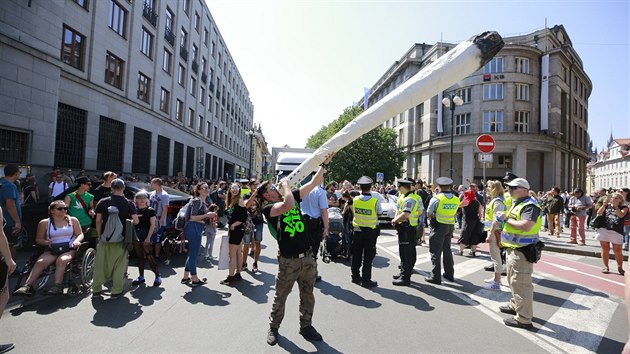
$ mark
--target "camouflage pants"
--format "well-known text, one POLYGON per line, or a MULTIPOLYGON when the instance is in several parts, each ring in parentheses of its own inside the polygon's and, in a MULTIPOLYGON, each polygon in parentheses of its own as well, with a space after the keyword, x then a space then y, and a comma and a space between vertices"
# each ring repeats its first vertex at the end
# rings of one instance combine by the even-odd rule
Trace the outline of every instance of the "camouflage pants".
POLYGON ((292 258, 278 257, 278 272, 275 285, 276 291, 270 316, 270 327, 278 329, 284 317, 285 311, 285 305, 287 297, 292 290, 294 283, 297 281, 300 294, 300 305, 299 309, 300 315, 300 329, 312 324, 311 323, 315 302, 313 291, 315 280, 317 273, 317 263, 309 253, 308 255, 302 258, 292 258))

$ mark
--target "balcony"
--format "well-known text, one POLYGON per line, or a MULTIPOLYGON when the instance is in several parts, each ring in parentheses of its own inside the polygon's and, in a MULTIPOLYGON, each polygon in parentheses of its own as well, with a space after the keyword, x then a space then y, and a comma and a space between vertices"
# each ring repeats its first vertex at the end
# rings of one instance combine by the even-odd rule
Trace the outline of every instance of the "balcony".
POLYGON ((199 66, 196 60, 193 60, 192 63, 192 70, 196 73, 198 72, 198 68, 199 66))
POLYGON ((167 42, 170 43, 171 46, 174 46, 175 40, 175 36, 172 32, 170 28, 166 27, 164 37, 167 42))
POLYGON ((202 72, 201 77, 201 81, 204 83, 208 82, 207 81, 207 74, 204 72, 202 72))
POLYGON ((187 49, 183 46, 180 46, 180 57, 185 61, 187 61, 188 57, 188 53, 187 49))
POLYGON ((157 14, 152 8, 149 4, 145 3, 143 9, 143 17, 144 17, 155 27, 156 27, 158 15, 157 14))

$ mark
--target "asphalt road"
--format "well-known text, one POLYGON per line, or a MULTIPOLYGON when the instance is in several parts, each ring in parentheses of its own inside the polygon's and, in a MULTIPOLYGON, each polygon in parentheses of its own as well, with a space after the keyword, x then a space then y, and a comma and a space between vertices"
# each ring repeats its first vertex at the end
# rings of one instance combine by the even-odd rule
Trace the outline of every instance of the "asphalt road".
MULTIPOLYGON (((615 274, 601 275, 597 260, 579 256, 547 253, 535 267, 535 329, 531 331, 506 327, 501 321, 508 316, 498 312, 498 306, 510 297, 509 288, 503 285, 500 291, 483 289, 483 280, 491 274, 483 270, 489 259, 487 252, 479 252, 476 258, 456 256, 455 283, 445 282, 440 286, 424 283, 422 272, 430 268, 426 246, 418 246, 417 275, 413 275, 411 287, 394 287, 390 282, 399 262, 394 230, 384 230, 379 238, 373 278, 380 283, 370 291, 350 282, 350 268, 340 259, 318 267, 324 280, 316 284, 316 303, 313 324, 324 337, 324 342, 310 343, 299 335, 297 288, 289 297, 278 345, 270 348, 265 341, 274 289, 277 245, 266 230, 264 237, 264 247, 257 274, 243 273, 244 280, 232 288, 218 284, 228 273, 200 260, 200 276, 209 278, 206 286, 194 288, 181 284, 183 257, 176 258, 169 266, 161 266, 164 282, 161 288, 133 287, 129 284, 138 272, 132 265, 124 298, 93 300, 88 295, 49 297, 39 295, 31 300, 12 299, 0 322, 0 343, 15 342, 15 353, 52 352, 310 352, 467 352, 518 352, 619 353, 627 337, 627 324, 624 304, 618 290, 624 278, 615 274)), ((153 276, 147 271, 149 283, 153 276)))

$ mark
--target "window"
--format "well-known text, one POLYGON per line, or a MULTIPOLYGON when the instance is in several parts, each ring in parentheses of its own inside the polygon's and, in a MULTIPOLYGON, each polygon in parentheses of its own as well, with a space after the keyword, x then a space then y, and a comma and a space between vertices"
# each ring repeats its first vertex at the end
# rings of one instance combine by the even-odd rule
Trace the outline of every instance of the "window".
POLYGON ((198 47, 194 44, 192 46, 192 50, 191 52, 192 56, 192 60, 195 61, 197 60, 198 47))
POLYGON ((123 79, 124 61, 117 57, 111 53, 107 52, 106 61, 105 78, 105 82, 122 90, 123 79))
POLYGON ((211 49, 210 47, 211 56, 214 58, 216 58, 216 45, 214 41, 211 41, 211 49))
POLYGON ((470 103, 471 101, 471 93, 472 89, 471 87, 467 87, 467 88, 458 89, 456 92, 456 95, 460 97, 463 101, 463 103, 470 103))
POLYGON ((133 154, 132 157, 132 173, 141 173, 148 174, 150 168, 151 146, 151 132, 134 126, 133 154))
POLYGON ((196 94, 196 80, 195 78, 191 76, 190 81, 190 90, 189 92, 194 98, 196 94))
MULTIPOLYGON (((87 111, 71 106, 62 103, 58 103, 58 110, 55 143, 54 165, 72 168, 82 168, 84 165, 85 147, 87 126, 87 111)), ((6 146, 14 148, 13 141, 7 139, 0 132, 0 140, 6 143, 6 146)), ((0 153, 0 160, 11 162, 26 162, 24 161, 13 161, 4 159, 3 153, 0 153)))
POLYGON ((528 133, 529 131, 529 120, 530 112, 526 111, 516 111, 515 114, 514 132, 519 132, 528 133))
POLYGON ((566 83, 568 79, 568 71, 567 67, 563 65, 562 68, 563 81, 566 83))
POLYGON ((139 99, 145 102, 149 103, 150 82, 151 80, 147 76, 140 72, 139 71, 138 78, 138 90, 137 94, 139 99))
POLYGON ((199 32, 200 17, 198 13, 196 12, 195 11, 194 23, 194 27, 197 32, 199 32))
POLYGON ((203 116, 199 115, 198 119, 199 117, 198 131, 202 136, 204 132, 204 130, 203 132, 204 126, 204 121, 203 116))
POLYGON ((208 32, 207 28, 204 28, 204 30, 203 41, 205 46, 208 47, 209 36, 209 32, 208 32))
POLYGON ((500 73, 504 72, 503 65, 503 57, 495 57, 489 62, 484 66, 483 71, 484 74, 499 73, 500 73))
POLYGON ((185 87, 185 80, 186 70, 182 64, 179 64, 178 75, 178 82, 181 86, 185 87))
POLYGON ((179 173, 183 173, 183 144, 179 143, 180 142, 175 142, 174 145, 173 166, 173 175, 178 175, 179 173))
POLYGON ((65 25, 63 27, 63 40, 61 54, 61 58, 63 62, 76 68, 83 71, 83 59, 85 36, 65 25))
POLYGON ((209 93, 208 98, 208 108, 209 112, 213 113, 213 99, 211 95, 209 93))
POLYGON ((206 65, 207 61, 205 57, 202 57, 201 62, 201 69, 202 73, 206 73, 206 65))
POLYGON ((172 11, 167 7, 166 11, 165 28, 171 32, 175 25, 174 19, 175 21, 175 17, 172 11))
POLYGON ((147 57, 152 58, 152 54, 153 36, 147 29, 143 27, 142 29, 141 40, 141 52, 147 56, 147 57))
POLYGON ((206 137, 209 139, 211 139, 212 127, 211 123, 210 122, 206 122, 206 137))
POLYGON ((455 115, 455 135, 459 135, 470 134, 471 124, 471 113, 467 113, 463 114, 455 115))
POLYGON ((483 87, 483 99, 486 100, 496 100, 503 99, 503 84, 501 83, 495 83, 493 84, 484 84, 483 87))
POLYGON ((170 92, 168 91, 163 87, 161 88, 160 99, 160 110, 165 113, 169 113, 169 112, 170 92))
POLYGON ((123 171, 123 160, 124 144, 121 144, 121 137, 125 137, 125 124, 101 115, 99 125, 98 149, 97 158, 97 169, 107 171, 123 171))
POLYGON ((218 134, 218 129, 215 125, 213 133, 213 139, 214 143, 217 143, 218 136, 217 132, 218 134))
POLYGON ((190 9, 190 0, 184 0, 183 3, 183 11, 187 14, 185 15, 189 15, 190 9))
POLYGON ((529 101, 529 85, 525 84, 517 84, 515 85, 516 93, 516 99, 518 100, 529 101))
POLYGON ((183 27, 180 32, 180 47, 186 48, 187 46, 187 32, 186 32, 183 27))
POLYGON ((483 133, 494 132, 503 132, 503 111, 483 111, 483 133))
POLYGON ((176 106, 176 119, 181 122, 183 122, 183 103, 181 100, 177 99, 176 106))
MULTIPOLYGON (((72 0, 80 6, 87 10, 88 8, 88 0, 72 0)), ((68 167, 70 167, 69 165, 68 167)))
POLYGON ((204 105, 206 96, 205 95, 205 89, 202 84, 202 86, 200 88, 199 101, 201 105, 204 105))
POLYGON ((123 37, 126 37, 126 21, 127 11, 120 6, 116 1, 110 0, 109 15, 109 27, 117 33, 123 37))
POLYGON ((530 59, 517 57, 515 60, 516 62, 516 72, 521 73, 528 74, 530 73, 529 64, 529 60, 530 59))
POLYGON ((194 128, 195 118, 195 111, 191 108, 189 108, 188 121, 188 125, 190 128, 194 128))
POLYGON ((170 52, 165 48, 164 49, 163 60, 163 64, 162 66, 163 70, 169 74, 170 75, 171 74, 172 58, 172 53, 170 52))

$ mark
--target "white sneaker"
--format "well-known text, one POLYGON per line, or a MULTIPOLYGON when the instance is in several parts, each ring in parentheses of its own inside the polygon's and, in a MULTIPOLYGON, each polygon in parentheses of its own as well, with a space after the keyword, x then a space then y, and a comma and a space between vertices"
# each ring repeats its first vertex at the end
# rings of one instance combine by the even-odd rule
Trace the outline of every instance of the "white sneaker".
POLYGON ((500 289, 500 283, 498 283, 493 280, 493 281, 484 286, 485 289, 497 290, 500 289))
POLYGON ((483 281, 486 283, 491 283, 495 282, 494 277, 486 279, 483 281))

